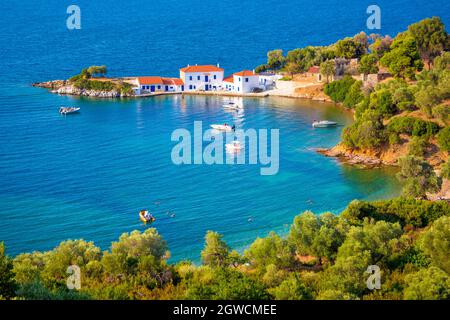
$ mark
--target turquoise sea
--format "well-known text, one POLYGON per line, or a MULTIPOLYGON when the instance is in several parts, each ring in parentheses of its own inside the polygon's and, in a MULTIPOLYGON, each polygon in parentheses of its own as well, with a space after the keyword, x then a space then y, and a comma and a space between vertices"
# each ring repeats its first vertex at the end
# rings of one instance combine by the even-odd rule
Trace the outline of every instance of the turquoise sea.
MULTIPOLYGON (((347 125, 353 120, 350 114, 330 104, 282 98, 245 99, 243 114, 226 113, 221 106, 226 99, 218 97, 160 97, 138 100, 100 100, 53 95, 42 89, 30 87, 31 82, 70 77, 86 65, 106 64, 112 76, 135 75, 161 75, 176 76, 180 67, 189 64, 219 64, 230 72, 253 67, 265 61, 265 51, 275 48, 290 49, 307 45, 324 45, 365 30, 367 1, 276 1, 272 0, 215 2, 193 1, 77 1, 82 13, 82 30, 66 30, 66 9, 72 1, 4 1, 0 4, 0 239, 5 241, 10 254, 54 248, 61 240, 83 238, 94 242, 105 249, 124 232, 145 229, 137 217, 138 209, 149 208, 158 218, 154 225, 167 241, 174 261, 186 258, 198 260, 206 230, 221 232, 233 248, 242 249, 258 236, 265 236, 271 230, 286 232, 294 216, 305 210, 340 212, 352 199, 379 199, 397 196, 399 188, 393 169, 363 169, 347 166, 313 152, 313 148, 332 146, 338 142, 342 126, 325 130, 311 129, 313 119, 326 118, 347 125), (236 122, 243 128, 272 128, 280 130, 280 172, 274 176, 261 176, 257 165, 176 166, 171 163, 171 132, 177 128, 191 128, 196 120, 203 121, 205 128, 211 123, 236 122), (59 105, 74 105, 82 108, 79 115, 64 118, 56 112, 59 105), (166 211, 175 212, 175 218, 168 217, 166 211)), ((377 2, 382 9, 382 33, 395 34, 411 23, 428 16, 438 15, 449 25, 449 2, 432 0, 425 3, 383 0, 377 2)))

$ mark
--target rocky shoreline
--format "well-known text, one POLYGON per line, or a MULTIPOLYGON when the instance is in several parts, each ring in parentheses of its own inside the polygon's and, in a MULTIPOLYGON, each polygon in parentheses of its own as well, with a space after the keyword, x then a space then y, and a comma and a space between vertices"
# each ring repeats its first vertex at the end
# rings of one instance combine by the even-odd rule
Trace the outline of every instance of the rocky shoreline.
POLYGON ((378 153, 372 151, 370 152, 365 152, 353 150, 347 148, 341 144, 339 144, 329 149, 323 148, 317 148, 316 150, 317 152, 326 156, 336 158, 343 162, 353 165, 360 165, 366 167, 378 167, 383 165, 394 166, 396 165, 397 161, 389 158, 384 157, 378 153))
POLYGON ((49 89, 51 93, 59 94, 64 95, 69 95, 90 97, 101 98, 116 98, 131 97, 135 95, 122 93, 116 90, 106 91, 90 90, 77 88, 73 85, 67 80, 52 80, 52 81, 33 83, 32 86, 37 87, 49 89))

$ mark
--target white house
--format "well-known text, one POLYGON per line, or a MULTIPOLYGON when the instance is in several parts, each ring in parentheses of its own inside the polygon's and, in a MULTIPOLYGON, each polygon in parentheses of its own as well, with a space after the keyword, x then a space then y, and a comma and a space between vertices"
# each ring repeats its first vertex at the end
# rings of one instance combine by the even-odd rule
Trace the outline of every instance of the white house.
POLYGON ((189 66, 180 69, 180 77, 183 82, 185 87, 185 91, 212 91, 221 90, 222 88, 224 74, 224 70, 218 66, 208 65, 203 65, 189 66))
POLYGON ((267 90, 274 89, 276 86, 276 81, 283 77, 282 76, 278 74, 270 72, 262 72, 264 73, 259 73, 259 83, 261 88, 263 88, 263 90, 267 90))
POLYGON ((231 92, 243 94, 244 93, 249 93, 253 92, 255 88, 261 88, 259 80, 259 75, 252 71, 248 70, 244 70, 239 72, 235 73, 231 76, 225 78, 223 84, 224 89, 231 92))
POLYGON ((134 82, 135 87, 133 89, 137 95, 149 93, 175 92, 184 92, 184 84, 181 79, 177 78, 165 78, 157 76, 146 76, 144 77, 137 77, 134 82))
POLYGON ((165 92, 183 92, 185 88, 184 83, 180 78, 162 78, 165 92))

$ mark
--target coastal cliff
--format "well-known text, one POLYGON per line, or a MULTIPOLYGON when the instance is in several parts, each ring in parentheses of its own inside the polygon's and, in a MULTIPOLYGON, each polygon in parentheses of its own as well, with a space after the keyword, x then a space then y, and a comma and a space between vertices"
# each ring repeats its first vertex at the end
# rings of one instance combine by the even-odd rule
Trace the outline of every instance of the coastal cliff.
POLYGON ((109 90, 97 90, 93 89, 79 88, 67 80, 54 80, 45 82, 33 83, 32 86, 44 88, 48 89, 53 93, 65 95, 84 96, 88 97, 105 98, 112 98, 131 97, 134 95, 131 93, 125 93, 115 89, 109 90))

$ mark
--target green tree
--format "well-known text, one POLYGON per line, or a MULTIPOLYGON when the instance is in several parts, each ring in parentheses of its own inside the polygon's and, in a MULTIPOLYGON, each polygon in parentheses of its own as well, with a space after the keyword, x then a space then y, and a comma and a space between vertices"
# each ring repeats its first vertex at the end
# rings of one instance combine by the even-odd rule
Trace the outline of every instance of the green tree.
POLYGON ((440 56, 437 56, 434 60, 433 65, 433 69, 437 71, 445 71, 450 65, 450 52, 446 51, 447 52, 443 52, 440 56))
POLYGON ((364 111, 360 118, 353 124, 343 130, 342 137, 342 141, 344 145, 350 148, 366 150, 380 147, 387 139, 386 132, 383 122, 383 118, 378 111, 367 109, 369 110, 364 111))
POLYGON ((358 297, 368 291, 366 283, 367 277, 366 269, 371 265, 386 266, 390 257, 396 252, 398 244, 398 239, 401 235, 402 231, 399 224, 393 224, 382 221, 371 223, 367 221, 360 227, 351 227, 342 246, 339 249, 335 264, 325 270, 321 276, 320 287, 322 299, 325 292, 331 290, 339 292, 341 296, 358 297))
POLYGON ((378 58, 376 54, 363 55, 360 61, 359 68, 359 72, 363 74, 374 74, 378 73, 379 69, 377 64, 378 62, 378 58))
POLYGON ((394 103, 391 91, 387 89, 382 88, 382 89, 375 91, 371 93, 370 98, 369 108, 377 111, 385 118, 389 118, 397 112, 397 109, 394 103))
POLYGON ((394 41, 391 46, 391 51, 387 52, 381 59, 380 62, 383 66, 387 67, 392 74, 396 77, 407 78, 413 78, 416 71, 422 70, 423 64, 418 53, 415 40, 411 37, 405 34, 400 34, 394 41))
POLYGON ((418 137, 416 136, 411 138, 411 140, 408 147, 408 154, 412 156, 419 157, 423 157, 425 153, 426 148, 428 144, 426 140, 422 137, 418 137))
POLYGON ((420 243, 420 247, 426 255, 430 257, 433 265, 438 267, 450 274, 450 240, 450 216, 444 216, 433 222, 429 230, 426 231, 422 237, 420 243))
POLYGON ((90 66, 87 70, 88 73, 92 76, 105 76, 107 72, 107 67, 103 65, 104 66, 90 66))
POLYGON ((342 40, 339 40, 336 44, 336 55, 339 57, 345 58, 347 59, 358 58, 365 54, 367 50, 364 44, 358 41, 357 40, 356 42, 354 38, 346 38, 342 40))
POLYGON ((404 299, 409 300, 443 300, 450 299, 450 278, 448 274, 436 267, 431 267, 429 268, 420 270, 413 274, 407 275, 405 278, 405 282, 407 286, 404 291, 404 299))
POLYGON ((450 152, 450 127, 448 126, 447 126, 438 133, 437 138, 438 143, 441 150, 445 151, 450 152))
POLYGON ((320 228, 320 222, 317 216, 313 212, 307 211, 295 217, 289 233, 288 240, 289 244, 294 246, 297 253, 303 255, 308 254, 312 254, 312 246, 315 238, 320 228))
MULTIPOLYGON (((101 261, 105 274, 110 281, 131 281, 135 287, 142 286, 146 288, 154 288, 172 282, 171 272, 165 261, 169 258, 169 254, 166 243, 154 228, 149 228, 142 233, 138 231, 134 231, 130 233, 125 233, 120 236, 119 241, 112 243, 110 252, 105 252, 101 261)), ((132 297, 133 291, 128 292, 132 297)), ((121 293, 119 292, 111 292, 114 294, 121 293)), ((123 299, 124 297, 120 294, 123 299)))
POLYGON ((424 113, 430 117, 432 116, 432 111, 434 106, 440 103, 441 99, 439 90, 435 87, 426 87, 416 92, 415 97, 416 104, 424 113))
POLYGON ((228 268, 216 268, 211 270, 202 269, 195 272, 197 273, 188 279, 186 285, 187 289, 185 298, 191 300, 265 300, 270 298, 269 294, 267 293, 263 284, 258 281, 251 278, 242 272, 228 268))
POLYGON ((375 39, 373 43, 369 47, 370 52, 377 55, 378 58, 381 58, 384 54, 390 50, 390 47, 393 41, 393 40, 389 35, 382 37, 380 36, 375 39))
POLYGON ((267 65, 270 69, 274 70, 278 70, 282 68, 285 62, 285 57, 283 56, 283 52, 280 48, 275 50, 269 51, 267 55, 267 65))
POLYGON ((396 88, 392 96, 393 103, 395 104, 400 111, 413 110, 415 109, 415 101, 414 94, 411 88, 406 86, 404 87, 396 88))
POLYGON ((450 180, 450 160, 446 160, 448 161, 442 165, 441 168, 441 177, 450 180))
POLYGON ((302 71, 299 65, 294 62, 289 62, 285 65, 284 69, 291 77, 291 78, 296 74, 300 73, 302 71))
POLYGON ((251 266, 263 272, 265 272, 267 266, 272 264, 281 269, 290 268, 294 265, 294 256, 292 251, 286 240, 271 232, 266 238, 257 238, 245 252, 245 256, 248 260, 251 266))
POLYGON ((226 243, 222 240, 223 236, 216 232, 208 231, 205 237, 205 246, 201 254, 203 264, 213 267, 217 267, 226 266, 229 262, 230 250, 226 243))
POLYGON ((357 106, 364 98, 364 95, 362 91, 363 84, 362 81, 357 81, 353 83, 345 97, 344 102, 343 102, 345 106, 349 108, 353 108, 357 106))
POLYGON ((433 117, 434 117, 441 120, 445 125, 446 123, 447 125, 450 114, 450 105, 442 104, 432 108, 432 113, 433 117))
POLYGON ((273 295, 276 300, 302 300, 311 299, 311 295, 307 287, 303 284, 301 280, 297 274, 292 274, 288 279, 284 280, 281 284, 276 287, 269 290, 269 292, 273 295))
POLYGON ((302 72, 306 71, 311 67, 319 63, 323 60, 321 49, 320 47, 315 47, 310 46, 303 48, 299 48, 289 51, 286 57, 286 61, 288 64, 292 64, 296 66, 297 70, 296 72, 302 72))
POLYGON ((449 42, 449 37, 446 31, 444 25, 439 17, 432 17, 410 25, 408 29, 411 35, 413 36, 418 48, 421 58, 426 61, 430 67, 432 62, 434 58, 441 54, 448 46, 449 42))
POLYGON ((4 243, 0 241, 0 298, 2 297, 8 299, 14 298, 16 287, 17 289, 16 283, 14 280, 13 265, 13 261, 6 255, 4 243))
POLYGON ((427 192, 437 192, 440 188, 439 181, 432 167, 426 162, 413 156, 407 156, 399 159, 400 171, 397 175, 398 179, 404 183, 403 191, 402 194, 407 197, 411 197, 425 199, 427 192))
POLYGON ((335 72, 335 64, 333 60, 329 60, 322 62, 320 65, 320 74, 325 77, 326 77, 326 82, 328 85, 330 77, 334 76, 335 72))
POLYGON ((333 261, 337 255, 338 249, 344 241, 346 232, 348 231, 347 225, 340 220, 337 216, 331 213, 325 213, 319 216, 320 228, 314 238, 312 244, 312 253, 318 257, 321 265, 324 257, 329 261, 333 261))

